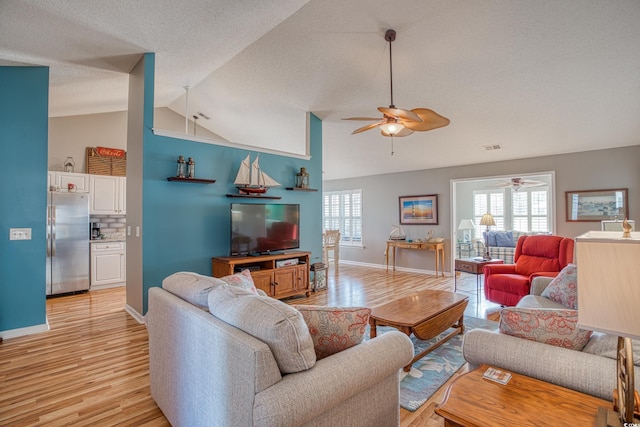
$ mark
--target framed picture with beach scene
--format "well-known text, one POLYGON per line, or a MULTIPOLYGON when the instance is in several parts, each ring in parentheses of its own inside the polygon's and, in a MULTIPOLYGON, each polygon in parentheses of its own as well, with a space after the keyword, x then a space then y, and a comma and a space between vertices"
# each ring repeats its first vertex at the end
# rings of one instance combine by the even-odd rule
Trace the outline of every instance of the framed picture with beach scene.
POLYGON ((400 224, 431 225, 438 225, 438 197, 435 193, 434 195, 402 196, 399 197, 399 202, 400 224))
POLYGON ((617 219, 622 220, 628 217, 629 213, 628 208, 628 188, 622 188, 620 189, 596 190, 570 191, 565 192, 566 204, 566 221, 597 221, 617 219))

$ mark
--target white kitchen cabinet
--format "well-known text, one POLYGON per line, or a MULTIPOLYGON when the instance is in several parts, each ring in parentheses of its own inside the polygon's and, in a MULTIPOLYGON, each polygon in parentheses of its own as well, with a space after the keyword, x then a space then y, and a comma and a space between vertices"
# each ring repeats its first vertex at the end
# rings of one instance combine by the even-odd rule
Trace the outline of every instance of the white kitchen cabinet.
POLYGON ((95 175, 90 175, 90 214, 126 214, 126 177, 95 175))
POLYGON ((75 184, 77 192, 89 192, 90 190, 89 174, 64 172, 58 171, 48 171, 47 190, 54 184, 58 189, 58 191, 67 192, 69 183, 75 184))
POLYGON ((90 265, 91 273, 91 289, 109 288, 126 285, 126 242, 91 242, 91 261, 90 265))

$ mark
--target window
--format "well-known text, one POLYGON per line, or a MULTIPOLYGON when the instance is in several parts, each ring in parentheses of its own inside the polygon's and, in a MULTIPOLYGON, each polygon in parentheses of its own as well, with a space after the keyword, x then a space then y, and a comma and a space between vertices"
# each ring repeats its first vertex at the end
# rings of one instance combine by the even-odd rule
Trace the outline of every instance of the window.
POLYGON ((488 228, 492 230, 512 230, 526 232, 549 232, 551 223, 550 208, 549 187, 541 187, 521 188, 516 191, 508 189, 494 190, 477 190, 473 192, 474 202, 473 201, 474 222, 476 226, 474 237, 482 239, 487 226, 478 226, 483 214, 489 212, 493 215, 496 225, 488 228), (510 192, 512 197, 505 197, 505 192, 510 192))
POLYGON ((323 193, 323 230, 335 229, 339 229, 341 233, 340 245, 362 246, 362 190, 357 190, 350 190, 327 192, 323 193))
POLYGON ((482 216, 486 213, 492 213, 496 226, 489 227, 490 230, 504 230, 505 218, 505 199, 504 190, 478 190, 473 192, 474 201, 473 205, 474 221, 476 228, 474 232, 474 238, 483 238, 483 233, 488 228, 485 226, 481 226, 480 223, 482 216))
POLYGON ((549 222, 548 214, 549 210, 548 201, 548 188, 532 188, 530 189, 522 188, 517 191, 512 192, 512 230, 528 232, 549 232, 549 222))

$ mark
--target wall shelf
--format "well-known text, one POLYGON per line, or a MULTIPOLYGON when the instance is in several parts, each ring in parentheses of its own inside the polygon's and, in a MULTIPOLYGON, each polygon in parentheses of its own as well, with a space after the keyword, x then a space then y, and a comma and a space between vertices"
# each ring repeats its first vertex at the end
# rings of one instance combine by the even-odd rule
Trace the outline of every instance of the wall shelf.
POLYGON ((172 177, 168 177, 167 180, 169 181, 186 182, 195 183, 212 184, 216 182, 216 180, 203 179, 195 178, 188 178, 172 177))
POLYGON ((293 191, 298 191, 315 192, 319 190, 317 189, 307 188, 291 187, 287 187, 286 190, 293 191))
POLYGON ((236 194, 226 194, 226 197, 235 198, 244 198, 263 199, 281 199, 281 197, 275 196, 263 196, 265 195, 259 196, 248 195, 236 194))

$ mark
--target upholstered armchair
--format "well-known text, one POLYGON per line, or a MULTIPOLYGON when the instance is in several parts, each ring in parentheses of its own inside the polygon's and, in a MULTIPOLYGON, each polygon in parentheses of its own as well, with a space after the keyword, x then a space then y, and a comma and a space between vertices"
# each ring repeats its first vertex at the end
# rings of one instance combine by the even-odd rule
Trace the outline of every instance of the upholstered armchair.
POLYGON ((573 239, 550 235, 528 235, 519 237, 514 256, 514 264, 490 264, 483 267, 484 279, 484 289, 486 300, 506 306, 515 306, 521 298, 530 293, 531 281, 535 276, 543 276, 554 277, 568 264, 573 262, 574 248, 574 243, 573 239))

